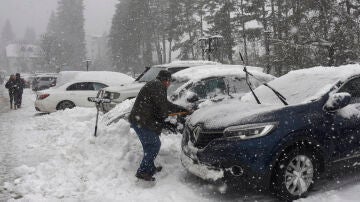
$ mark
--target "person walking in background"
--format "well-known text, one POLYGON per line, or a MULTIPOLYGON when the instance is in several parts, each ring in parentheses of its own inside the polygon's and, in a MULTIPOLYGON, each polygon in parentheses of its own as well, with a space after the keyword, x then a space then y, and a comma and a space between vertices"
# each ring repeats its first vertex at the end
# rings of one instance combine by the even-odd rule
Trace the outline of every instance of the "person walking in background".
POLYGON ((25 82, 24 79, 21 78, 19 73, 16 73, 15 80, 14 89, 15 87, 15 109, 18 108, 20 108, 22 103, 22 98, 23 90, 25 86, 25 82))
POLYGON ((161 171, 162 167, 160 166, 156 167, 153 162, 157 156, 161 146, 161 142, 159 137, 164 126, 164 122, 170 113, 181 112, 191 113, 186 109, 172 103, 167 100, 167 88, 169 87, 171 79, 171 73, 165 70, 161 70, 156 79, 145 84, 140 91, 137 97, 129 117, 129 121, 139 138, 143 148, 143 153, 144 153, 142 161, 136 173, 137 178, 147 181, 153 181, 156 179, 152 176, 156 173, 161 171))
POLYGON ((16 108, 15 107, 14 105, 13 107, 15 92, 15 86, 14 88, 15 82, 15 75, 12 74, 7 82, 6 81, 5 87, 8 89, 10 102, 10 109, 16 108))

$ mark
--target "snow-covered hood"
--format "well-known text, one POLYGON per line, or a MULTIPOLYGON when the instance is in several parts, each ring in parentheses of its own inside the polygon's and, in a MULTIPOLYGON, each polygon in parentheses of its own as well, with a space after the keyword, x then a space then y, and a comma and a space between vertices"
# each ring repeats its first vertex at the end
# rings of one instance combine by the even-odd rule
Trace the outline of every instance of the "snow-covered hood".
POLYGON ((266 119, 266 121, 273 121, 271 117, 271 112, 285 108, 284 105, 271 105, 257 104, 253 104, 242 102, 238 100, 228 100, 221 103, 202 108, 194 112, 189 119, 188 123, 194 126, 199 124, 208 129, 217 129, 224 128, 235 125, 253 123, 260 121, 262 122, 266 119))
POLYGON ((111 86, 104 88, 105 91, 112 92, 118 92, 122 93, 120 92, 131 91, 139 90, 147 83, 145 82, 135 82, 131 83, 125 84, 118 86, 111 86))

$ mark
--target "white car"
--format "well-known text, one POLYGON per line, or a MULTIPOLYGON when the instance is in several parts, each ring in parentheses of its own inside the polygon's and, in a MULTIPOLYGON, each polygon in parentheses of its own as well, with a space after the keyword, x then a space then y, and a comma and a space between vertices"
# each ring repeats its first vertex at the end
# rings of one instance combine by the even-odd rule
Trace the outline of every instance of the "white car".
MULTIPOLYGON (((203 107, 226 99, 239 98, 246 93, 250 91, 248 84, 246 82, 246 75, 243 70, 245 66, 239 65, 221 65, 209 65, 193 67, 182 70, 172 75, 173 80, 168 89, 168 99, 172 102, 186 108, 196 110, 199 106, 200 103, 203 107)), ((135 99, 128 99, 116 105, 116 106, 103 116, 102 121, 107 125, 115 123, 121 119, 127 118, 133 106, 135 99)), ((254 76, 249 77, 250 84, 253 89, 276 78, 276 77, 262 72, 264 68, 258 67, 247 67, 248 72, 254 76)), ((183 124, 182 119, 179 123, 183 124)))
MULTIPOLYGON (((200 103, 207 100, 221 100, 227 97, 240 97, 251 90, 246 82, 246 76, 243 65, 207 65, 185 69, 172 75, 173 80, 168 89, 168 95, 171 101, 181 106, 193 108, 200 103)), ((254 77, 249 77, 249 81, 252 88, 253 89, 276 78, 270 74, 263 73, 263 68, 250 66, 246 68, 254 77)))
POLYGON ((123 101, 129 99, 136 97, 140 90, 145 84, 147 82, 155 79, 158 74, 161 70, 167 70, 172 74, 179 71, 190 67, 206 65, 219 65, 219 63, 211 61, 195 60, 191 60, 187 61, 174 61, 168 64, 156 65, 146 69, 145 72, 138 77, 135 82, 129 84, 118 86, 111 86, 103 89, 99 92, 98 97, 103 98, 111 99, 111 103, 107 103, 101 104, 100 110, 104 112, 107 112, 123 101))
POLYGON ((55 87, 45 90, 36 92, 37 96, 35 103, 35 107, 37 111, 44 112, 54 112, 58 110, 62 110, 68 108, 72 108, 76 106, 83 107, 95 107, 95 103, 88 101, 88 97, 95 97, 100 89, 109 86, 117 85, 121 85, 132 82, 135 80, 128 75, 117 72, 101 71, 91 71, 87 72, 75 71, 68 71, 59 73, 58 82, 55 87))

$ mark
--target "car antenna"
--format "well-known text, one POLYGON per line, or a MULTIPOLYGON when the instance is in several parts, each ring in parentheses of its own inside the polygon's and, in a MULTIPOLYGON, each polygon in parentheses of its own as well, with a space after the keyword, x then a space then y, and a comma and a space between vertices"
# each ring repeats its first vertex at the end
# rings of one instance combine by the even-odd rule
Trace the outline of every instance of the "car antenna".
POLYGON ((245 72, 246 76, 246 82, 250 90, 258 104, 262 104, 261 103, 256 95, 253 90, 251 86, 251 84, 248 77, 249 77, 249 75, 253 76, 252 74, 247 71, 246 64, 244 60, 240 51, 239 50, 239 54, 242 61, 244 65, 243 71, 245 72))

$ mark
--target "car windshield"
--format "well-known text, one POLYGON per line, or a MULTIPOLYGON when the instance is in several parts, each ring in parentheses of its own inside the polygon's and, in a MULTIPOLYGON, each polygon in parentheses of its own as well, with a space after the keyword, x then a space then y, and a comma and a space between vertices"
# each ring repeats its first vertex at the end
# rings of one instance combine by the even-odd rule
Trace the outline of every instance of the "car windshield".
POLYGON ((173 95, 178 88, 187 82, 189 81, 187 80, 183 80, 181 81, 176 80, 172 81, 170 86, 168 87, 167 92, 168 96, 169 96, 173 95))
MULTIPOLYGON (((293 71, 268 83, 268 85, 275 89, 284 96, 289 104, 297 104, 306 102, 317 99, 329 91, 332 86, 341 78, 332 71, 293 71)), ((267 87, 263 85, 253 90, 259 99, 262 104, 282 104, 282 103, 272 90, 267 87)), ((255 99, 251 93, 247 93, 241 100, 247 102, 256 103, 255 99)))
POLYGON ((157 67, 153 67, 149 69, 139 80, 139 82, 147 82, 152 80, 155 79, 159 72, 165 68, 157 67))

